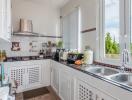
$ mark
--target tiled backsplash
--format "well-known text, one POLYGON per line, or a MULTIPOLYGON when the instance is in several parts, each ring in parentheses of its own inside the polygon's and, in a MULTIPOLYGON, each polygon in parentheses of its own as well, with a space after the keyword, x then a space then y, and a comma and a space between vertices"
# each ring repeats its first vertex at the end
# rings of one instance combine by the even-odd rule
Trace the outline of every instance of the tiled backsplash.
POLYGON ((0 41, 0 50, 6 50, 7 57, 11 57, 24 56, 37 56, 40 49, 42 49, 42 43, 47 43, 49 41, 53 42, 51 43, 55 43, 60 39, 56 38, 52 38, 38 37, 12 37, 12 38, 11 42, 0 41), (13 51, 11 50, 12 46, 12 42, 20 42, 20 51, 13 51), (37 42, 35 43, 37 47, 35 48, 39 51, 37 52, 31 52, 30 49, 30 45, 29 44, 33 41, 37 42))

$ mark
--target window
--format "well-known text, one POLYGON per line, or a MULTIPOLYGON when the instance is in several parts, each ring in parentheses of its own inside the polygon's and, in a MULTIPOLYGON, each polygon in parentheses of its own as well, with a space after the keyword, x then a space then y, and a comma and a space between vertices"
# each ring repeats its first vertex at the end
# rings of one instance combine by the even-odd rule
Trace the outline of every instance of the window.
POLYGON ((121 24, 120 19, 121 21, 120 16, 120 0, 99 0, 99 20, 98 18, 99 22, 98 27, 99 33, 98 31, 99 35, 99 38, 97 43, 99 43, 98 46, 99 44, 98 50, 99 48, 99 53, 98 57, 99 55, 98 59, 104 62, 112 62, 116 63, 115 62, 119 63, 121 51, 120 40, 120 34, 121 36, 120 30, 121 32, 120 26, 121 24))
POLYGON ((120 15, 119 11, 120 13, 119 8, 119 1, 121 0, 103 0, 104 4, 103 6, 104 10, 103 15, 104 15, 103 19, 104 23, 104 27, 103 28, 105 41, 104 45, 105 43, 105 58, 115 59, 119 59, 120 55, 119 56, 120 52, 119 38, 120 32, 120 20, 119 13, 120 15))
POLYGON ((80 48, 80 21, 79 23, 80 19, 79 21, 80 17, 79 19, 80 15, 79 16, 80 13, 79 8, 76 9, 69 14, 63 17, 62 20, 62 24, 63 28, 62 26, 63 38, 64 48, 67 49, 75 49, 79 50, 80 48))
MULTIPOLYGON (((99 39, 97 39, 97 42, 99 46, 97 49, 99 54, 98 56, 98 60, 104 62, 104 63, 117 64, 117 65, 121 64, 122 55, 121 55, 123 50, 126 49, 129 51, 129 55, 132 60, 132 1, 130 0, 99 0, 98 2, 99 6, 98 21, 97 27, 98 31, 98 35, 99 39)), ((128 61, 131 62, 127 65, 131 64, 132 66, 132 61, 130 60, 128 61)))
POLYGON ((130 13, 129 15, 130 15, 129 19, 130 17, 130 25, 129 23, 130 27, 130 34, 131 32, 130 37, 130 47, 131 59, 132 57, 132 1, 130 0, 130 6, 127 7, 130 7, 130 11, 129 9, 130 13))
POLYGON ((125 30, 124 21, 125 18, 124 13, 124 4, 125 0, 99 0, 97 1, 99 5, 98 14, 98 20, 97 27, 98 33, 97 37, 98 36, 96 40, 99 46, 97 46, 97 50, 98 54, 96 59, 101 62, 106 63, 118 65, 122 64, 121 63, 121 54, 123 49, 124 35, 123 35, 125 30))
MULTIPOLYGON (((126 49, 129 50, 129 54, 130 52, 129 56, 131 56, 128 58, 132 59, 132 1, 130 0, 125 1, 126 4, 125 11, 126 12, 124 16, 126 16, 125 21, 126 22, 125 25, 126 28, 125 31, 126 29, 124 37, 125 39, 124 38, 126 45, 126 49)), ((131 59, 129 65, 131 66, 132 65, 132 61, 131 59)))

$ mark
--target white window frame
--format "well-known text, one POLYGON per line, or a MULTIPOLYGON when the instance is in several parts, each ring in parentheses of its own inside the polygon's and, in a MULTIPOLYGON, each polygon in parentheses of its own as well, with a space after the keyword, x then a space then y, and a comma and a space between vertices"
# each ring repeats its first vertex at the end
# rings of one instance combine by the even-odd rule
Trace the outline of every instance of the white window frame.
POLYGON ((124 26, 125 24, 125 15, 124 17, 125 13, 125 0, 120 0, 120 16, 119 14, 120 18, 120 35, 119 39, 120 47, 120 59, 113 59, 105 58, 105 46, 104 37, 103 26, 104 28, 103 24, 104 26, 103 18, 104 14, 103 16, 104 12, 103 14, 104 11, 103 6, 104 8, 103 4, 103 0, 98 0, 97 3, 97 37, 96 41, 97 41, 96 43, 98 44, 97 49, 97 53, 96 60, 100 61, 98 62, 102 62, 104 63, 117 65, 121 66, 121 61, 122 63, 121 57, 121 53, 124 48, 124 45, 122 44, 126 44, 123 42, 125 41, 124 37, 125 37, 124 33, 126 33, 125 30, 126 30, 126 26, 124 26))
MULTIPOLYGON (((125 29, 124 40, 126 44, 127 50, 128 50, 130 51, 131 49, 130 45, 131 41, 130 39, 132 38, 130 38, 132 34, 131 29, 131 25, 132 25, 131 21, 132 19, 130 17, 132 12, 131 9, 131 5, 132 7, 131 3, 132 1, 130 0, 126 0, 125 3, 125 26, 126 24, 125 29)), ((130 62, 128 66, 129 68, 132 64, 131 60, 132 61, 131 55, 131 51, 129 55, 130 62)))

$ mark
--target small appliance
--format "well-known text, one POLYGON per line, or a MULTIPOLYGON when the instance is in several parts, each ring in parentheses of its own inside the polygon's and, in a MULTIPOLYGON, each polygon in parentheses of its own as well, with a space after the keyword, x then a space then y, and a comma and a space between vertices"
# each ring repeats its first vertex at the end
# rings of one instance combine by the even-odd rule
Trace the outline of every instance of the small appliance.
POLYGON ((65 50, 63 53, 62 58, 61 56, 61 60, 66 61, 67 61, 68 55, 68 51, 65 50))
POLYGON ((63 58, 62 60, 65 49, 56 49, 55 55, 54 53, 53 55, 53 59, 57 61, 63 60, 63 58))
POLYGON ((61 60, 60 59, 60 53, 61 49, 56 49, 56 51, 54 55, 53 54, 53 59, 57 61, 61 60))

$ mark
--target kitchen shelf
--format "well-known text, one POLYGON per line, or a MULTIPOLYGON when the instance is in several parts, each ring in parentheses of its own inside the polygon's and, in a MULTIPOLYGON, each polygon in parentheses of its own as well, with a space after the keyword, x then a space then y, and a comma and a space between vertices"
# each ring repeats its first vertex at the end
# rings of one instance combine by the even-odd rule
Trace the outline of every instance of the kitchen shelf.
POLYGON ((28 33, 16 32, 18 33, 15 32, 11 35, 13 36, 26 37, 40 37, 53 38, 63 38, 60 36, 50 36, 44 35, 37 33, 28 33))

